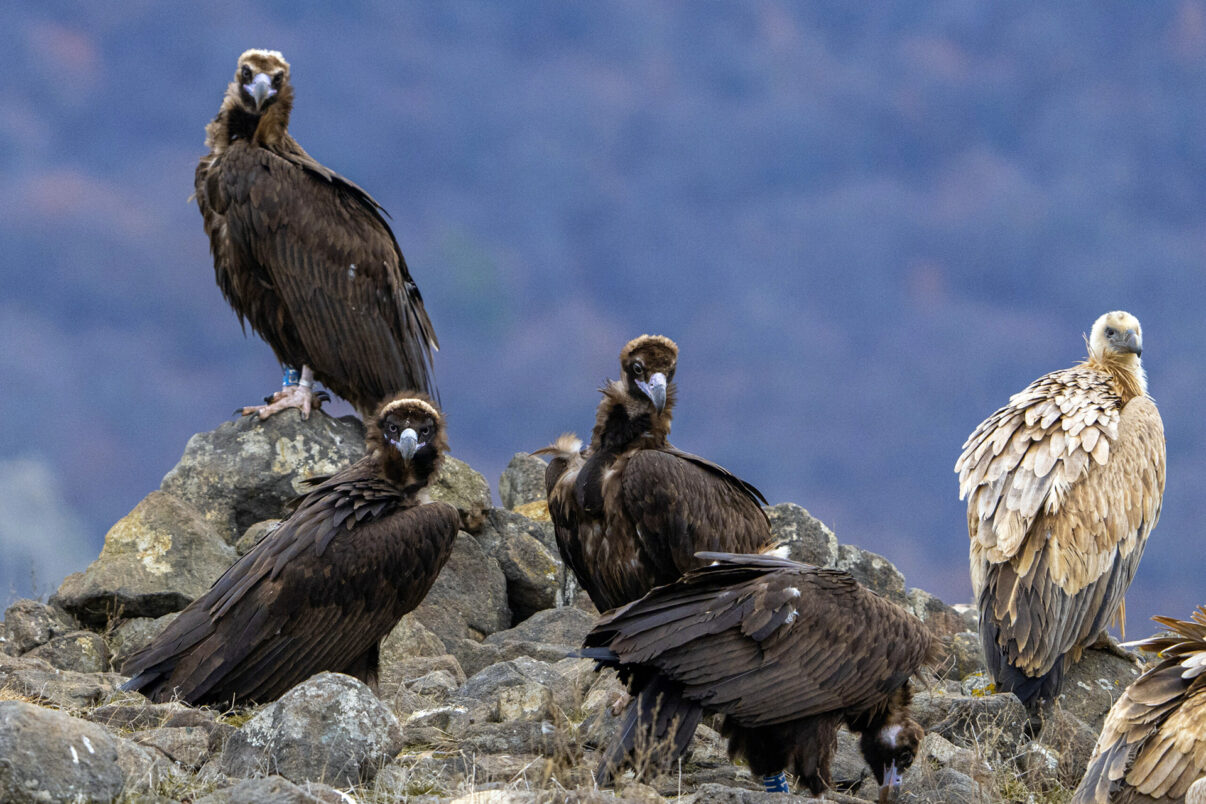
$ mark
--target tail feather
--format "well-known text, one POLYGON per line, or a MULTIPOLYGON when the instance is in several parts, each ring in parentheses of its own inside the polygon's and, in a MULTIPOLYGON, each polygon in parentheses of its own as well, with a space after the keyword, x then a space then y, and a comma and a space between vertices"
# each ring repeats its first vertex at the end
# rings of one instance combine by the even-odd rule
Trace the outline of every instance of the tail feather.
POLYGON ((1052 702, 1062 689, 1064 666, 1064 656, 1059 657, 1049 671, 1039 676, 1030 676, 1010 663, 998 643, 998 629, 994 623, 986 622, 982 617, 981 626, 982 646, 989 671, 1000 692, 1012 692, 1025 707, 1032 718, 1037 715, 1044 702, 1052 702))
POLYGON ((629 706, 618 734, 606 751, 596 770, 595 779, 600 788, 611 785, 615 775, 630 767, 639 771, 653 767, 663 767, 676 760, 684 754, 702 717, 703 709, 699 704, 683 697, 681 685, 662 676, 654 675, 642 686, 629 706))

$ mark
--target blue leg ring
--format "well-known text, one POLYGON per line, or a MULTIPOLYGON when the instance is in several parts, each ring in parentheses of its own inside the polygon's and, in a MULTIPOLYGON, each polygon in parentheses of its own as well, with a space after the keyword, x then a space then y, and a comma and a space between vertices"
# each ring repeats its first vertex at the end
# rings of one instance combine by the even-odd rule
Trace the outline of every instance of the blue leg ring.
POLYGON ((785 772, 781 771, 777 774, 772 776, 768 775, 761 778, 766 792, 777 793, 789 793, 790 791, 786 777, 785 772))

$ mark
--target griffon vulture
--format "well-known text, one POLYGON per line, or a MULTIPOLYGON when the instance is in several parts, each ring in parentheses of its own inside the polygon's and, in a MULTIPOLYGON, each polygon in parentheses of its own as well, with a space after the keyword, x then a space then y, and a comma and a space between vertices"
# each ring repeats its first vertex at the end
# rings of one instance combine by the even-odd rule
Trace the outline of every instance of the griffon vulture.
POLYGON ((195 193, 211 248, 218 286, 239 317, 267 341, 286 370, 285 385, 267 405, 244 408, 242 412, 266 417, 286 407, 300 407, 304 418, 322 399, 310 390, 314 378, 354 405, 366 421, 382 400, 404 389, 419 389, 435 395, 428 364, 438 344, 420 295, 380 205, 360 187, 314 160, 286 130, 294 99, 288 64, 279 52, 253 49, 241 54, 217 116, 206 127, 207 154, 201 158, 195 173, 195 193))
POLYGON ((1093 326, 1084 363, 1039 378, 981 424, 969 437, 955 468, 959 475, 960 498, 967 498, 972 583, 980 609, 980 631, 987 663, 1000 689, 1014 692, 1036 719, 1042 702, 1053 700, 1060 690, 1066 654, 1076 661, 1084 648, 1093 644, 1120 610, 1149 535, 1158 520, 1165 481, 1165 448, 1161 417, 1147 391, 1146 377, 1140 361, 1142 334, 1137 318, 1117 310, 1101 316, 1093 326))
POLYGON ((1206 608, 1199 607, 1190 621, 1164 617, 1153 618, 1174 634, 1153 637, 1138 644, 1144 650, 1158 653, 1161 660, 1132 683, 1115 702, 1106 719, 1084 777, 1072 800, 1073 804, 1149 804, 1191 801, 1187 793, 1196 780, 1206 775, 1206 661, 1206 608))
MULTIPOLYGON (((604 385, 589 449, 579 452, 580 441, 565 435, 554 445, 537 452, 552 455, 546 475, 549 507, 561 556, 600 612, 634 601, 654 587, 674 581, 688 569, 699 566, 696 551, 757 552, 771 544, 769 521, 758 503, 766 502, 759 491, 714 463, 673 447, 668 440, 676 390, 673 382, 678 348, 668 337, 644 335, 628 343, 619 355, 623 379, 604 385)), ((627 765, 637 735, 650 725, 653 710, 666 691, 652 687, 637 696, 637 705, 629 707, 623 734, 631 738, 612 747, 595 775, 601 785, 609 782, 613 772, 627 765)), ((694 722, 682 721, 675 743, 677 751, 684 750, 698 722, 698 712, 694 722)), ((640 682, 629 686, 641 691, 640 682)))
POLYGON ((880 801, 893 800, 902 774, 912 762, 924 731, 909 715, 909 677, 931 658, 934 642, 929 631, 915 616, 861 586, 846 571, 818 568, 771 556, 699 553, 699 559, 717 563, 690 570, 679 580, 604 616, 586 638, 582 655, 629 671, 632 677, 652 675, 663 689, 675 691, 675 705, 662 713, 655 739, 671 739, 670 720, 698 718, 701 710, 724 714, 722 733, 728 737, 730 757, 744 757, 769 790, 787 791, 783 770, 792 769, 815 797, 832 784, 829 765, 836 748, 837 731, 843 723, 861 735, 860 748, 881 786, 880 801))
POLYGON ((123 688, 140 691, 157 702, 179 698, 191 704, 261 703, 276 699, 299 682, 320 671, 344 672, 376 686, 380 643, 404 614, 419 606, 448 558, 459 528, 459 514, 450 504, 427 501, 424 488, 437 470, 447 447, 442 416, 426 397, 405 393, 383 404, 368 426, 366 457, 315 485, 285 520, 221 576, 207 592, 190 604, 157 638, 125 661, 122 672, 133 677, 123 688))

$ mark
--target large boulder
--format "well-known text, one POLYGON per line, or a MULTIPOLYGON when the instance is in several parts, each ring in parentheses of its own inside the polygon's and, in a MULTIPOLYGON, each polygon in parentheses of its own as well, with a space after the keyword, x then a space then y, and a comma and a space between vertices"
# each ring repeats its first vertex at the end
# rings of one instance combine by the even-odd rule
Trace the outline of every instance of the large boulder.
POLYGON ((838 557, 839 543, 833 532, 805 509, 793 503, 783 503, 764 508, 770 522, 772 536, 775 541, 788 547, 788 557, 796 561, 823 567, 834 566, 838 557))
POLYGON ((46 643, 24 654, 29 657, 44 659, 56 668, 84 673, 101 673, 109 670, 109 651, 103 639, 98 633, 80 630, 57 636, 46 643))
POLYGON ((181 609, 205 591, 236 559, 235 551, 197 510, 172 494, 156 491, 146 497, 108 532, 100 556, 82 573, 74 573, 65 579, 52 600, 88 626, 103 626, 113 618, 156 617, 181 609))
POLYGON ((518 506, 546 500, 545 474, 547 466, 543 460, 528 453, 515 453, 505 470, 501 474, 498 487, 500 500, 505 508, 515 510, 518 506))
POLYGON ((220 760, 221 771, 229 776, 243 777, 258 773, 278 774, 294 782, 321 781, 342 787, 368 782, 402 745, 402 732, 397 720, 362 682, 349 676, 335 673, 320 673, 295 687, 279 700, 265 707, 228 739, 220 760))
POLYGON ((485 552, 475 537, 462 531, 458 535, 451 554, 435 583, 422 603, 411 615, 443 642, 447 652, 456 654, 460 639, 467 638, 479 641, 487 635, 511 626, 511 613, 507 600, 506 578, 497 561, 485 552))
POLYGON ((0 641, 10 655, 19 655, 46 643, 55 637, 75 630, 76 626, 69 622, 69 618, 55 608, 31 599, 22 599, 14 602, 4 612, 3 628, 0 632, 0 641))
POLYGON ((486 512, 483 524, 477 538, 483 549, 498 562, 507 580, 507 598, 514 620, 521 621, 542 610, 552 608, 560 603, 565 571, 555 546, 551 523, 534 522, 519 514, 505 509, 494 508, 486 512))
POLYGON ((482 525, 485 513, 491 504, 490 489, 483 475, 464 462, 446 455, 439 472, 432 480, 428 488, 431 500, 445 502, 457 508, 462 520, 462 528, 471 533, 477 533, 482 525))
POLYGON ((197 434, 190 438, 178 464, 165 475, 160 488, 195 507, 225 541, 232 544, 254 523, 281 515, 283 504, 308 491, 308 478, 333 474, 365 455, 363 423, 353 417, 334 418, 318 410, 303 421, 298 410, 287 410, 262 421, 252 415, 226 422, 212 431, 197 434))
POLYGON ((99 726, 63 713, 21 701, 0 701, 0 801, 15 803, 57 801, 110 801, 122 793, 125 775, 118 763, 118 739, 99 726))
POLYGON ((29 656, 11 657, 0 654, 0 689, 30 701, 43 701, 54 706, 70 710, 84 709, 96 705, 114 694, 117 685, 126 679, 113 673, 86 673, 58 669, 45 660, 29 656))

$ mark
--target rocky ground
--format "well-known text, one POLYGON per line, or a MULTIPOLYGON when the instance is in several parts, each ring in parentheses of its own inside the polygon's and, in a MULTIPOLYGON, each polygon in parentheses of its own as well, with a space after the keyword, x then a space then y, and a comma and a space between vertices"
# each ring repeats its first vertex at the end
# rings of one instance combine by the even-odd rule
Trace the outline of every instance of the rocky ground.
MULTIPOLYGON (((810 799, 761 792, 746 768, 730 763, 714 724, 706 719, 680 768, 642 783, 623 779, 617 792, 595 790, 590 777, 597 751, 617 726, 609 707, 621 689, 612 672, 596 673, 588 660, 569 658, 597 614, 560 565, 544 501, 542 461, 518 453, 498 482, 502 508, 494 508, 486 479, 462 462, 449 460, 432 494, 460 509, 464 527, 451 558, 423 606, 404 618, 384 644, 379 694, 345 675, 318 674, 270 706, 227 712, 148 702, 142 695, 117 692, 121 659, 152 637, 275 524, 284 503, 303 490, 303 479, 335 471, 363 454, 361 423, 315 414, 305 423, 292 411, 262 423, 246 418, 194 436, 164 482, 109 531, 99 558, 84 572, 67 577, 48 603, 21 599, 5 611, 0 648, 0 801, 386 802, 662 801, 744 803, 810 799)), ((917 682, 914 712, 928 732, 921 755, 904 780, 902 802, 1062 802, 1079 779, 1110 703, 1139 672, 1133 661, 1093 650, 1068 675, 1065 694, 1037 742, 1023 736, 1024 712, 1012 695, 993 694, 983 674, 973 613, 910 587, 889 560, 844 543, 799 505, 786 503, 767 508, 776 534, 799 560, 847 569, 876 591, 910 609, 948 640, 947 659, 917 682)), ((851 737, 843 732, 834 772, 844 790, 826 795, 830 802, 875 801, 875 787, 851 737)))

